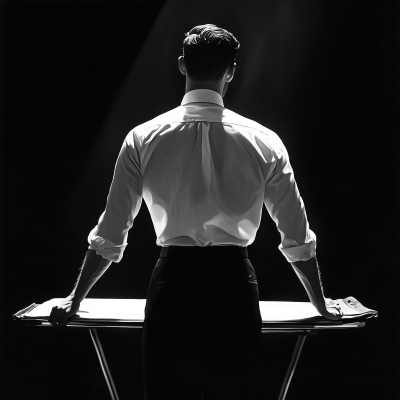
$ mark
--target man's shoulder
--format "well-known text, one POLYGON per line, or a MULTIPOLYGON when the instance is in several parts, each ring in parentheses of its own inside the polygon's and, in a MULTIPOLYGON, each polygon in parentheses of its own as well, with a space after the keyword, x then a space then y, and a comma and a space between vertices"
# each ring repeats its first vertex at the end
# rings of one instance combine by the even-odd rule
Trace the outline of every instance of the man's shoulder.
POLYGON ((234 126, 237 131, 242 132, 253 137, 259 144, 263 143, 263 144, 272 149, 273 148, 279 152, 284 149, 284 145, 278 134, 273 131, 265 126, 251 119, 245 117, 239 114, 228 109, 225 109, 223 122, 226 124, 230 124, 234 126))
POLYGON ((140 137, 146 136, 152 131, 157 130, 161 126, 173 122, 177 122, 181 121, 183 117, 181 107, 177 107, 170 110, 140 124, 134 127, 129 133, 129 135, 135 134, 133 135, 140 137))
POLYGON ((252 129, 257 130, 261 132, 269 134, 270 133, 276 135, 276 133, 256 121, 243 116, 231 110, 225 108, 224 110, 223 117, 224 115, 223 122, 225 123, 229 123, 231 124, 243 126, 243 127, 252 129))

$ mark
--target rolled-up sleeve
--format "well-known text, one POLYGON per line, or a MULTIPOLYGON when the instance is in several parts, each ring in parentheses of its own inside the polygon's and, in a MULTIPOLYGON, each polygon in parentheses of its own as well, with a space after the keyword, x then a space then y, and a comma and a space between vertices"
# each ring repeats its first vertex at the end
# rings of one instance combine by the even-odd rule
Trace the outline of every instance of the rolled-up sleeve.
POLYGON ((88 235, 89 249, 93 249, 98 254, 105 258, 117 263, 122 259, 123 252, 127 245, 128 230, 132 227, 134 219, 139 211, 142 200, 142 180, 140 164, 140 160, 139 143, 132 130, 125 139, 117 159, 112 182, 107 199, 106 207, 97 224, 88 235))
POLYGON ((278 248, 283 254, 288 262, 305 261, 315 256, 316 250, 316 236, 309 226, 303 201, 301 197, 294 178, 294 174, 291 166, 286 148, 281 144, 280 149, 276 153, 272 171, 266 182, 264 196, 264 203, 271 217, 274 221, 281 236, 281 243, 278 248))

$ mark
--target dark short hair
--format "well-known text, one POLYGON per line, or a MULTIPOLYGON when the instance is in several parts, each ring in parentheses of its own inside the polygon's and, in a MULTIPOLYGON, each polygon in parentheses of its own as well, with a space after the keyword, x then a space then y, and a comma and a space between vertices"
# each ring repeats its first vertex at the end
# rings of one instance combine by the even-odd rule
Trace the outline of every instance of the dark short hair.
POLYGON ((236 38, 229 32, 212 24, 205 24, 196 26, 186 33, 183 43, 183 54, 186 67, 186 71, 190 78, 197 81, 216 81, 221 80, 227 69, 232 66, 235 61, 240 44, 236 38))

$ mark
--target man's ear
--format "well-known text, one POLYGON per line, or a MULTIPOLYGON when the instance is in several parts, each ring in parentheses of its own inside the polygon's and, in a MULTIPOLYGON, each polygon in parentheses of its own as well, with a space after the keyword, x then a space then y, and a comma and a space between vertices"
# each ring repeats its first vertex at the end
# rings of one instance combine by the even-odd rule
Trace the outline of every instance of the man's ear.
POLYGON ((179 56, 178 61, 178 67, 180 71, 183 75, 186 75, 186 68, 184 60, 184 57, 183 56, 179 56))
POLYGON ((234 63, 233 66, 228 69, 228 72, 226 78, 226 82, 231 82, 234 76, 235 69, 236 67, 236 63, 234 63))

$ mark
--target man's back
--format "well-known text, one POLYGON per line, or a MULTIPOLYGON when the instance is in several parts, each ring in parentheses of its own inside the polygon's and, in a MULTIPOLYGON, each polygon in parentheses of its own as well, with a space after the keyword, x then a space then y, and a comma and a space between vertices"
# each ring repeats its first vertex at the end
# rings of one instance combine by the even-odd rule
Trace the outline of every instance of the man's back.
POLYGON ((216 104, 199 102, 186 104, 160 116, 135 129, 131 134, 138 138, 143 182, 143 197, 149 209, 158 236, 157 245, 195 245, 200 246, 224 244, 248 245, 253 242, 260 220, 264 194, 264 186, 274 167, 276 151, 282 152, 280 141, 274 133, 216 104))
MULTIPOLYGON (((100 219, 97 232, 92 232, 93 236, 104 238, 118 246, 126 246, 127 234, 143 198, 149 210, 157 237, 157 245, 164 246, 176 245, 183 246, 231 245, 248 246, 254 241, 261 218, 262 207, 264 203, 281 232, 283 248, 292 247, 311 241, 312 233, 308 228, 304 207, 298 192, 284 145, 275 133, 259 124, 223 107, 222 99, 215 91, 201 89, 188 92, 182 100, 182 105, 134 128, 126 137, 119 156, 105 212, 100 219)), ((309 245, 306 252, 312 252, 309 245)))

